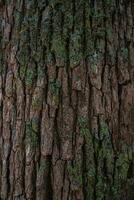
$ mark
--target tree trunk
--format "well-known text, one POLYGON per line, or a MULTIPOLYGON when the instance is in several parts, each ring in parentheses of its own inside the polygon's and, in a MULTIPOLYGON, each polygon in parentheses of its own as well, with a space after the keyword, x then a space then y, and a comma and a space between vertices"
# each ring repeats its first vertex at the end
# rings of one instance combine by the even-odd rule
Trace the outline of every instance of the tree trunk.
POLYGON ((27 0, 0 0, 0 123, 0 200, 7 200, 128 200, 134 200, 134 26, 134 0, 27 0))

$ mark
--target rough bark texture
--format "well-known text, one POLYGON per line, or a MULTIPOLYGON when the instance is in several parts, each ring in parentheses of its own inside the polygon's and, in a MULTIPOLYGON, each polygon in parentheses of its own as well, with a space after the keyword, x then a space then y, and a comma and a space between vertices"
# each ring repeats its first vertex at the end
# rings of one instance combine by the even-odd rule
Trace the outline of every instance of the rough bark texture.
POLYGON ((28 0, 0 0, 0 123, 0 200, 103 200, 134 200, 134 100, 134 4, 133 0, 28 0))

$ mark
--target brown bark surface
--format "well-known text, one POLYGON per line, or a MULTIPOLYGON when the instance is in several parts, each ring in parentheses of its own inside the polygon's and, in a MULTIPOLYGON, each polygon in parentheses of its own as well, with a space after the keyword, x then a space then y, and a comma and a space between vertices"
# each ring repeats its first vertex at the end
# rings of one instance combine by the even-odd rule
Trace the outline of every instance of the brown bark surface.
POLYGON ((134 200, 134 195, 134 4, 133 0, 49 0, 0 0, 0 200, 134 200))

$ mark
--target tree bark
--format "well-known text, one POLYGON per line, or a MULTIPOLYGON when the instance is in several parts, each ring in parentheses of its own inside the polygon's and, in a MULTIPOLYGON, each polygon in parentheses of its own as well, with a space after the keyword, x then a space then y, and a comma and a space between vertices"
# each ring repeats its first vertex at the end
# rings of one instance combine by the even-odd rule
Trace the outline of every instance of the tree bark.
POLYGON ((134 25, 134 4, 132 0, 41 0, 0 0, 0 118, 0 200, 7 200, 111 200, 134 200, 134 195, 134 25))

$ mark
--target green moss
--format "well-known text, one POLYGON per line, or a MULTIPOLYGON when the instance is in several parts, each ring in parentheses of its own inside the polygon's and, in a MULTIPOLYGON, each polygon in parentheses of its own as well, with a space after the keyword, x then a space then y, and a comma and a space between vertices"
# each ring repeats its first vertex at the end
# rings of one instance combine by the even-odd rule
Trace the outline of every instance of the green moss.
POLYGON ((41 160, 41 162, 39 166, 38 167, 38 171, 42 173, 43 172, 49 169, 49 161, 47 160, 41 160))
POLYGON ((51 80, 49 84, 50 84, 50 89, 53 95, 58 95, 60 90, 60 88, 61 86, 59 81, 57 80, 51 80))
POLYGON ((80 133, 82 137, 83 135, 85 138, 89 138, 88 137, 90 133, 88 126, 88 122, 87 119, 83 118, 84 117, 79 117, 78 120, 78 125, 80 129, 80 133))
POLYGON ((63 3, 65 1, 63 0, 50 0, 49 7, 50 5, 53 9, 57 8, 55 7, 58 6, 58 5, 63 3))
POLYGON ((20 64, 20 66, 26 66, 28 63, 29 59, 28 54, 29 54, 28 49, 27 47, 29 47, 25 44, 23 43, 28 41, 25 41, 25 39, 27 37, 27 33, 23 33, 23 37, 25 37, 25 38, 23 38, 20 43, 20 48, 21 46, 20 50, 17 55, 17 58, 20 64))
POLYGON ((104 0, 106 6, 110 6, 114 5, 114 1, 112 0, 104 0))
POLYGON ((129 107, 128 116, 130 120, 130 123, 131 121, 133 125, 134 117, 134 103, 131 104, 129 104, 129 107))
POLYGON ((109 133, 109 130, 107 125, 106 122, 102 121, 100 123, 100 132, 99 130, 100 134, 100 139, 102 140, 107 139, 107 136, 110 141, 109 133))
POLYGON ((45 74, 45 71, 43 66, 39 66, 38 69, 38 73, 37 74, 39 79, 40 79, 44 78, 45 74))
POLYGON ((38 129, 39 123, 38 119, 35 118, 31 119, 32 120, 26 122, 26 136, 32 148, 35 149, 38 145, 39 140, 38 135, 38 129))
POLYGON ((129 53, 128 48, 124 48, 126 47, 122 48, 121 49, 121 55, 124 59, 125 60, 127 61, 128 59, 129 53))
POLYGON ((37 118, 32 118, 32 122, 31 120, 32 124, 32 129, 36 134, 38 132, 39 124, 39 119, 37 118))
POLYGON ((16 11, 15 9, 13 16, 14 14, 15 23, 15 27, 16 31, 20 31, 22 20, 23 22, 23 15, 21 11, 20 13, 20 11, 16 9, 16 11))
POLYGON ((96 10, 96 11, 93 9, 90 15, 95 19, 98 19, 96 20, 104 18, 105 16, 104 12, 101 10, 96 10))
POLYGON ((89 62, 91 63, 91 67, 92 71, 97 72, 98 68, 98 64, 100 60, 100 56, 101 57, 99 52, 97 52, 95 51, 94 53, 89 56, 89 62))
POLYGON ((31 87, 33 84, 36 76, 37 76, 35 68, 27 68, 26 72, 26 76, 25 81, 26 86, 31 87))
POLYGON ((0 75, 2 75, 3 71, 3 67, 4 66, 0 65, 0 75))
POLYGON ((11 3, 11 0, 0 0, 4 3, 2 4, 7 4, 11 3))
POLYGON ((19 71, 20 76, 23 80, 25 78, 26 70, 27 67, 25 66, 20 66, 19 71))
POLYGON ((52 46, 52 48, 51 48, 57 58, 58 57, 60 59, 65 59, 66 53, 65 55, 66 52, 65 47, 65 43, 59 35, 55 35, 55 37, 53 37, 52 46))
POLYGON ((70 180, 71 180, 72 185, 72 189, 76 190, 75 189, 75 188, 83 186, 82 185, 82 175, 80 166, 78 163, 73 166, 69 165, 71 166, 68 166, 68 171, 70 180))
POLYGON ((75 32, 71 34, 70 43, 70 52, 69 56, 70 58, 70 66, 72 67, 77 65, 82 59, 83 55, 82 52, 83 54, 82 49, 82 40, 81 33, 83 32, 76 30, 75 32))
POLYGON ((46 6, 47 2, 43 0, 39 0, 41 1, 38 1, 38 7, 41 9, 46 6))
POLYGON ((42 107, 42 98, 40 97, 36 97, 32 99, 32 106, 33 108, 38 110, 39 109, 42 107))

